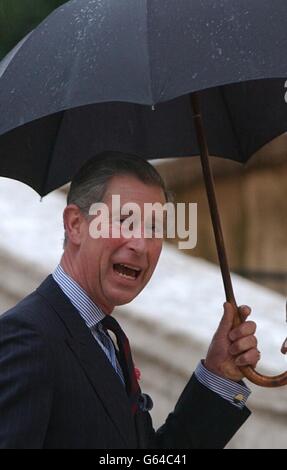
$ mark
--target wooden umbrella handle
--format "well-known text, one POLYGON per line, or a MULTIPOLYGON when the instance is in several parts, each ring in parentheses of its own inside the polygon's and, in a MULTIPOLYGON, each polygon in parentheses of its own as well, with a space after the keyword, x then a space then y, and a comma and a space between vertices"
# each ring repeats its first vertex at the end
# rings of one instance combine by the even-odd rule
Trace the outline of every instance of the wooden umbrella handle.
MULTIPOLYGON (((191 94, 191 102, 197 139, 200 152, 201 161, 210 210, 217 249, 227 302, 231 303, 236 311, 234 327, 238 326, 243 322, 235 298, 230 272, 223 233, 220 215, 216 195, 213 175, 211 170, 208 146, 203 123, 200 104, 200 95, 198 92, 191 94)), ((273 388, 287 385, 287 372, 278 376, 270 377, 262 375, 257 372, 250 366, 240 368, 245 377, 253 383, 262 387, 273 388)))

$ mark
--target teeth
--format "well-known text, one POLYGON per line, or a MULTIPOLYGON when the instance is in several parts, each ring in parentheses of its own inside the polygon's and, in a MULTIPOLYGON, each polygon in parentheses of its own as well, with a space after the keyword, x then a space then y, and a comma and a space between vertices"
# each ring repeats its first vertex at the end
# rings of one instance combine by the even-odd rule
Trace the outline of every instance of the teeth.
POLYGON ((141 269, 130 265, 122 264, 120 265, 129 269, 131 269, 138 272, 142 270, 141 269))
POLYGON ((132 276, 131 276, 124 274, 120 272, 118 272, 119 275, 125 278, 130 279, 136 279, 132 276))
POLYGON ((116 264, 115 263, 114 268, 118 274, 124 278, 132 280, 136 280, 140 274, 141 270, 140 268, 136 268, 130 265, 124 264, 116 264))

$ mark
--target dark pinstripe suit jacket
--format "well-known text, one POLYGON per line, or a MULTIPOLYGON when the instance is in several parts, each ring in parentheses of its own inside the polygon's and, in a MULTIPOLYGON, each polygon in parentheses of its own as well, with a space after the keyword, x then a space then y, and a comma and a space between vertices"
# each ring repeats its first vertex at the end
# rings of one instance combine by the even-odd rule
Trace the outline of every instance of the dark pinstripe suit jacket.
POLYGON ((246 409, 241 411, 208 390, 192 377, 180 398, 173 413, 169 415, 165 424, 155 433, 149 412, 140 412, 133 421, 125 391, 107 358, 78 313, 50 275, 37 290, 0 318, 0 448, 53 448, 72 449, 76 448, 121 449, 146 448, 223 448, 251 413, 246 409))

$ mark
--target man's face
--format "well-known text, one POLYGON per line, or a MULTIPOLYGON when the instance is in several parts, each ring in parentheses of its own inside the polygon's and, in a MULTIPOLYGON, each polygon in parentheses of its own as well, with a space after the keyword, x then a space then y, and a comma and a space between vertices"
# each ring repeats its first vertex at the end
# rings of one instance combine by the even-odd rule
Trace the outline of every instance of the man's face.
POLYGON ((127 216, 116 217, 112 210, 112 195, 120 196, 121 207, 127 203, 136 203, 141 210, 140 223, 141 230, 140 237, 128 237, 122 232, 120 238, 101 238, 95 239, 91 237, 90 232, 91 217, 83 223, 87 224, 83 232, 79 253, 80 268, 84 278, 84 286, 91 298, 107 313, 112 311, 115 306, 131 302, 143 289, 150 279, 155 269, 161 253, 163 240, 155 237, 144 238, 144 230, 148 223, 151 230, 152 221, 147 219, 144 213, 144 203, 158 203, 165 204, 166 200, 163 190, 159 187, 145 184, 133 176, 117 176, 112 178, 109 184, 103 201, 109 208, 109 220, 110 230, 113 223, 120 228, 127 216))

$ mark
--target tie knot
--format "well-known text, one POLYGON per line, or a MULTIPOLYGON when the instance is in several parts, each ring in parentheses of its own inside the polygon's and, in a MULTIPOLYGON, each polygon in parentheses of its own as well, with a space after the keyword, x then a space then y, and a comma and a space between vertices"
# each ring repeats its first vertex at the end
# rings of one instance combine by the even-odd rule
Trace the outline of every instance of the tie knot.
POLYGON ((107 333, 107 330, 111 331, 115 336, 117 341, 117 345, 121 352, 125 354, 125 356, 130 355, 130 348, 129 341, 125 333, 119 324, 116 319, 109 315, 106 315, 104 319, 100 322, 105 332, 106 331, 107 333))
POLYGON ((104 319, 100 322, 102 325, 104 329, 112 331, 118 338, 119 334, 120 336, 125 335, 121 327, 115 318, 110 315, 106 315, 104 319))

